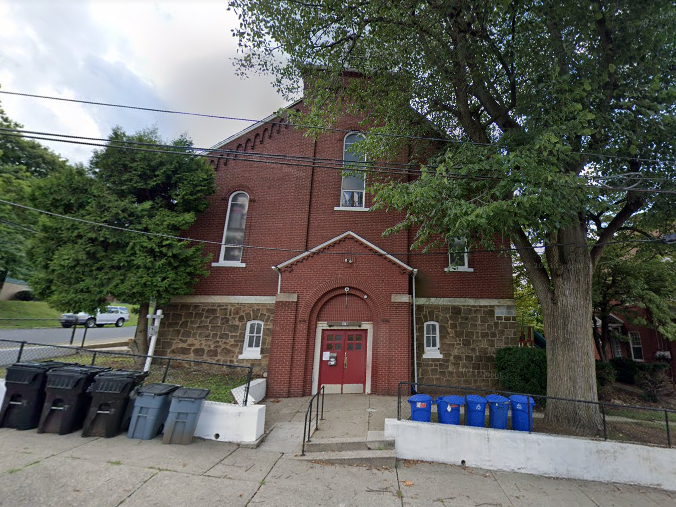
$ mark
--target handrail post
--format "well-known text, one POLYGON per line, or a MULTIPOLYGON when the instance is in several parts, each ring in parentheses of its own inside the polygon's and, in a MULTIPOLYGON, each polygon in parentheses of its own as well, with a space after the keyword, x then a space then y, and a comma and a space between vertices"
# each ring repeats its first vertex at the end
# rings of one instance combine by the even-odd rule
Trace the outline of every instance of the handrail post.
POLYGON ((25 341, 22 341, 20 345, 19 350, 17 355, 17 359, 16 361, 17 363, 21 361, 21 356, 22 358, 24 348, 26 343, 25 341))
MULTIPOLYGON (((304 430, 303 434, 302 447, 301 456, 305 456, 305 447, 306 435, 307 425, 304 421, 304 430)), ((306 414, 306 419, 307 417, 307 412, 306 414)))
POLYGON ((308 428, 307 442, 311 442, 311 418, 313 402, 315 398, 313 398, 315 397, 311 398, 308 411, 306 413, 306 424, 308 428))
POLYGON ((163 375, 162 379, 162 383, 165 383, 167 378, 169 369, 171 364, 171 358, 169 358, 168 357, 167 362, 163 375))
POLYGON ((317 403, 315 408, 316 412, 315 417, 315 430, 319 429, 318 428, 319 416, 319 399, 317 399, 317 403))
POLYGON ((399 382, 398 386, 397 407, 397 420, 401 420, 401 392, 402 382, 399 382))
POLYGON ((669 448, 671 448, 671 441, 670 434, 669 421, 668 412, 669 411, 665 410, 665 422, 666 426, 667 442, 669 448))
POLYGON ((606 417, 604 404, 600 403, 602 414, 603 420, 603 424, 604 440, 608 440, 607 432, 606 417))
POLYGON ((321 393, 322 399, 321 397, 322 402, 321 415, 321 420, 324 420, 324 396, 325 392, 324 385, 322 385, 321 389, 321 393))

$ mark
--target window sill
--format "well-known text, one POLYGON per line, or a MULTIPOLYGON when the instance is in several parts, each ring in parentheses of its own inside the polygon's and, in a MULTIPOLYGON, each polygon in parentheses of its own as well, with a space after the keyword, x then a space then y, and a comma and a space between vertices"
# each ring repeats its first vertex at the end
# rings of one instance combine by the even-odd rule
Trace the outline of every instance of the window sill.
POLYGON ((219 262, 215 262, 210 265, 213 267, 237 267, 242 268, 246 266, 246 264, 241 262, 231 261, 221 261, 219 262))
POLYGON ((337 206, 339 207, 334 207, 334 210, 339 211, 350 211, 365 212, 370 211, 370 208, 362 207, 345 207, 337 206))
POLYGON ((464 267, 448 267, 444 268, 444 271, 448 273, 451 272, 474 272, 474 268, 464 267))
POLYGON ((238 356, 238 359, 261 359, 261 357, 260 353, 256 354, 257 353, 245 353, 238 356))
POLYGON ((422 358, 425 359, 439 359, 443 358, 443 356, 440 352, 436 351, 427 351, 429 352, 425 352, 422 358))

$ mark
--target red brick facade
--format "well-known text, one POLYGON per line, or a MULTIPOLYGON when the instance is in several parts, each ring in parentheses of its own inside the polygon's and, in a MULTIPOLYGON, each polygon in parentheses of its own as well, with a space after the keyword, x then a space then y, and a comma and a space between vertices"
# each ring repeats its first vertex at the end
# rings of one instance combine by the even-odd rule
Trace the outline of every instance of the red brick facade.
MULTIPOLYGON (((228 361, 256 365, 258 374, 267 374, 269 395, 279 397, 308 395, 317 388, 320 356, 317 344, 319 330, 331 323, 352 323, 369 329, 368 389, 374 394, 396 394, 398 382, 413 378, 413 282, 415 278, 419 312, 427 306, 480 307, 487 311, 476 312, 477 332, 489 318, 498 321, 490 346, 479 343, 486 336, 477 334, 474 353, 453 354, 457 326, 447 323, 438 339, 446 344, 448 361, 463 362, 463 370, 470 370, 475 357, 485 369, 497 347, 516 343, 516 329, 504 322, 513 320, 513 295, 510 257, 489 253, 469 254, 469 266, 473 271, 446 271, 448 255, 414 255, 409 252, 413 232, 384 237, 381 233, 401 220, 401 213, 338 209, 341 195, 341 170, 346 131, 359 130, 359 119, 346 115, 333 126, 344 131, 327 131, 314 140, 276 117, 225 142, 220 149, 237 151, 237 156, 211 160, 216 175, 217 191, 208 210, 200 217, 186 235, 218 243, 222 241, 229 200, 235 191, 244 191, 249 197, 241 266, 219 266, 220 246, 208 244, 205 248, 214 263, 208 276, 195 285, 193 296, 179 298, 167 308, 165 323, 175 322, 178 330, 178 305, 237 305, 274 304, 274 316, 266 321, 264 332, 272 334, 261 350, 261 360, 231 355, 228 361), (354 232, 295 262, 286 262, 350 231, 354 232), (494 306, 509 310, 496 318, 494 306)), ((179 332, 169 327, 158 345, 161 352, 171 353, 193 347, 205 348, 201 341, 211 339, 185 330, 179 332)), ((210 337, 234 326, 223 319, 209 327, 210 337)), ((472 375, 453 377, 454 367, 446 368, 448 382, 463 382, 472 375)), ((472 312, 464 313, 467 326, 473 330, 472 312)), ((241 351, 246 337, 240 336, 241 343, 229 345, 241 351)), ((366 207, 371 205, 371 196, 366 196, 366 207)), ((403 154, 397 162, 408 162, 403 154)), ((292 107, 303 109, 302 101, 292 107)), ((449 319, 457 313, 448 311, 449 319)))

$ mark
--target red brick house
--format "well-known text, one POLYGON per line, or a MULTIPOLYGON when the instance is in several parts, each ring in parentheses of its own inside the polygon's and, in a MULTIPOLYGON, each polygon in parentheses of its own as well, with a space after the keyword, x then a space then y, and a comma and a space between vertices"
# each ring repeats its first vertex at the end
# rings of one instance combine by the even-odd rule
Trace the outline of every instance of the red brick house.
MULTIPOLYGON (((217 187, 209 208, 188 232, 189 236, 232 246, 206 245, 212 259, 209 275, 197 284, 192 295, 175 298, 166 309, 157 349, 160 353, 255 365, 256 374, 268 377, 268 396, 281 397, 309 395, 325 384, 326 392, 396 394, 398 382, 416 378, 420 382, 489 387, 497 385, 492 365, 496 349, 517 343, 510 257, 493 253, 471 253, 450 258, 447 250, 424 256, 410 252, 413 232, 382 237, 382 232, 402 219, 400 214, 382 211, 370 212, 371 197, 364 192, 364 179, 341 173, 343 162, 356 160, 349 148, 359 137, 359 118, 345 114, 332 129, 314 140, 275 114, 216 145, 212 154, 217 187)), ((303 110, 302 100, 288 107, 303 110)), ((397 162, 409 162, 405 152, 397 162)))

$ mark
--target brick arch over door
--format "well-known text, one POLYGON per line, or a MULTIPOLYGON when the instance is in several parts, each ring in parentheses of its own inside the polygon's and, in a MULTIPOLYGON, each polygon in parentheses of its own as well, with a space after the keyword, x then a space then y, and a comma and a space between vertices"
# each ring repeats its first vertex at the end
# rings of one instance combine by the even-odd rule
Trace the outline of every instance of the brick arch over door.
POLYGON ((335 321, 346 322, 370 322, 373 320, 371 310, 363 298, 356 295, 348 293, 348 295, 343 294, 339 294, 326 301, 318 313, 317 320, 320 322, 330 322, 335 321))
MULTIPOLYGON (((324 283, 317 288, 302 306, 299 312, 299 327, 297 331, 297 336, 304 336, 306 345, 304 358, 296 363, 296 368, 291 377, 303 378, 303 395, 310 394, 312 389, 312 381, 316 331, 319 320, 319 315, 326 304, 330 302, 326 312, 335 310, 334 304, 342 297, 344 302, 345 294, 345 287, 350 287, 349 298, 360 299, 365 306, 364 311, 368 308, 370 319, 373 324, 373 331, 374 337, 378 336, 380 321, 383 315, 383 296, 374 290, 366 283, 359 279, 342 278, 330 282, 324 283)), ((291 394, 296 396, 302 394, 291 394)))

